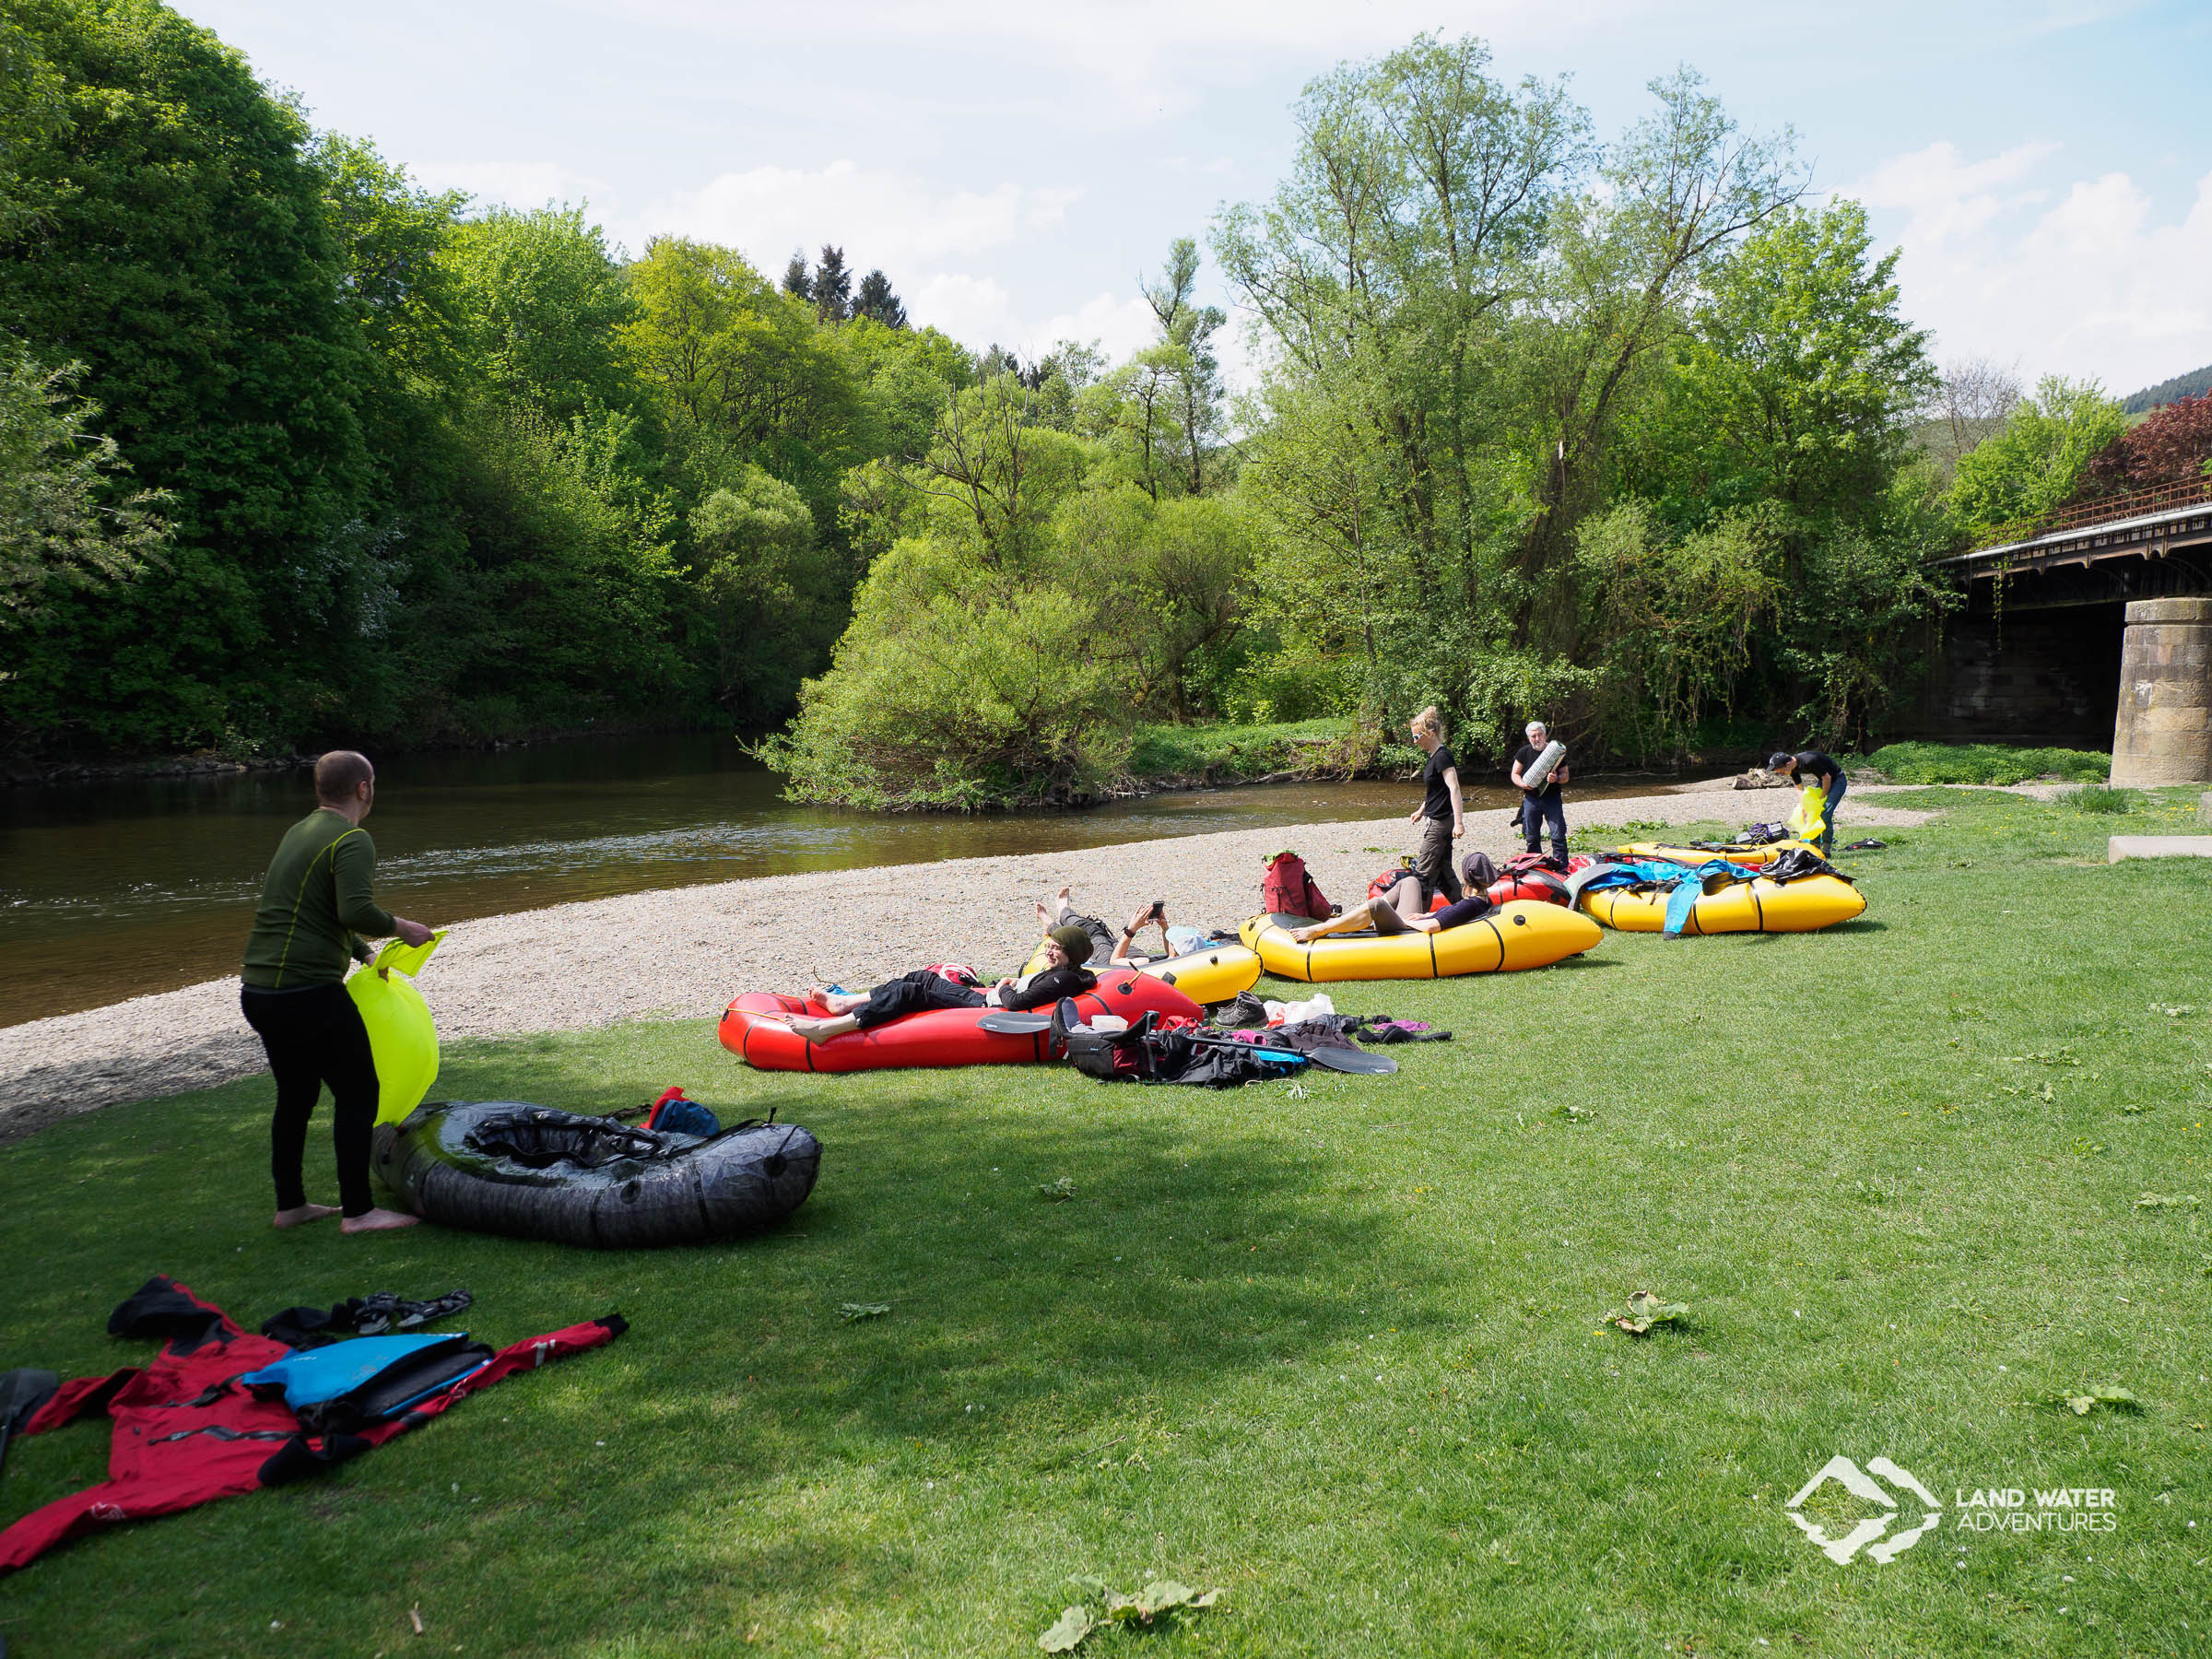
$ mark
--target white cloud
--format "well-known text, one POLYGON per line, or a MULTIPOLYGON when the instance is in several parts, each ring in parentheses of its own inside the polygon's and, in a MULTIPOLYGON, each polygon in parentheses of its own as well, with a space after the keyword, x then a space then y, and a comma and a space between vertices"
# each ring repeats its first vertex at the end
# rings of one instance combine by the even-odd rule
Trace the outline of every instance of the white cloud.
POLYGON ((1073 188, 1030 188, 1004 182, 986 191, 941 191, 925 180, 840 159, 814 171, 770 166, 722 174, 700 190, 677 194, 653 206, 646 215, 656 229, 735 246, 765 272, 777 272, 794 247, 812 253, 826 241, 841 244, 854 268, 912 269, 942 257, 993 248, 1061 223, 1082 191, 1073 188))
POLYGON ((928 276, 905 298, 910 318, 916 324, 935 326, 976 349, 994 342, 1028 359, 1036 359, 1062 340, 1099 341, 1110 360, 1118 360, 1154 338, 1153 314, 1141 298, 1122 299, 1111 292, 1099 292, 1076 309, 1041 317, 1024 312, 995 279, 949 272, 928 276))
POLYGON ((432 190, 463 189, 482 205, 503 204, 520 208, 535 208, 552 201, 579 206, 587 201, 599 202, 611 193, 606 181, 550 163, 481 161, 410 165, 409 171, 418 182, 432 190))
MULTIPOLYGON (((1046 76, 1042 89, 1000 87, 993 101, 1033 104, 1059 120, 1108 128, 1138 125, 1187 111, 1220 85, 1253 79, 1265 65, 1290 59, 1321 68, 1336 57, 1392 50, 1422 30, 1477 34, 1498 47, 1583 38, 1598 28, 1615 31, 1644 19, 1663 23, 1681 8, 1668 0, 1559 0, 1543 9, 1496 0, 1465 2, 1444 25, 1430 0, 1369 0, 1351 7, 1337 0, 1070 0, 1042 5, 1030 0, 847 0, 836 12, 839 38, 851 46, 1026 66, 1046 76)), ((748 45, 817 44, 823 39, 821 13, 747 0, 567 0, 571 10, 748 45)), ((973 95, 961 88, 946 89, 949 99, 973 95)))
POLYGON ((1900 276, 1906 313, 1936 332, 1938 355, 2019 359, 2028 371, 2096 377, 2119 394, 2212 361, 2212 288, 2203 274, 2212 266, 2212 172, 2198 180, 2194 201, 2181 216, 2160 224, 2153 198, 2124 172, 2066 182, 2052 166, 2058 146, 2029 143, 1974 162, 1945 142, 1890 159, 1841 193, 1901 219, 1900 276))

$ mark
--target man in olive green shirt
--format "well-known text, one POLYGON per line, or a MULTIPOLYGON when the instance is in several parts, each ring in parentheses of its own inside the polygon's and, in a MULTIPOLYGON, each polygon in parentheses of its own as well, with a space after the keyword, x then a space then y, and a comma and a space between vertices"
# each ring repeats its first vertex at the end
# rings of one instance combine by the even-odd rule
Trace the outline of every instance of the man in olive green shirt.
POLYGON ((278 1089, 272 1126, 272 1170, 278 1204, 273 1225, 284 1230, 340 1212, 345 1233, 413 1227, 417 1217, 374 1206, 370 1182, 370 1144, 380 1088, 366 1028, 343 982, 352 961, 369 959, 368 937, 394 935, 411 947, 430 938, 430 929, 386 912, 373 901, 374 844, 360 825, 374 802, 374 768, 359 752, 335 751, 322 755, 313 771, 319 808, 288 830, 268 868, 244 956, 241 1008, 264 1043, 278 1089), (340 1206, 309 1204, 304 1194, 302 1162, 308 1124, 325 1081, 332 1090, 340 1206))

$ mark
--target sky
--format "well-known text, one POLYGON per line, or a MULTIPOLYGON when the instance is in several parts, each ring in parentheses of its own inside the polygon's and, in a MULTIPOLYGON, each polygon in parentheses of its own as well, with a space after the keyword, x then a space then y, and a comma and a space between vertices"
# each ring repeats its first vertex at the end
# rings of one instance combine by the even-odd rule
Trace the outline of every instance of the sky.
MULTIPOLYGON (((1265 199, 1289 168, 1300 88, 1340 61, 1382 54, 1423 30, 1484 38, 1502 77, 1566 76, 1604 136, 1618 134, 1650 110, 1649 80, 1689 64, 1749 129, 1793 132, 1816 189, 1863 201, 1881 247, 1900 246, 1902 306, 1943 360, 1983 356, 2022 373, 2095 377, 2116 395, 2212 362, 2212 123, 2204 119, 2203 69, 2212 62, 2212 0, 2013 0, 2009 5, 1880 0, 1564 0, 1424 6, 1403 0, 978 0, 967 5, 662 0, 182 0, 179 8, 244 52, 263 78, 299 93, 317 124, 369 138, 424 182, 518 206, 580 202, 632 253, 666 232, 732 243, 775 276, 794 249, 838 243, 853 269, 885 268, 915 321, 1035 357, 1060 338, 1097 339, 1117 356, 1150 337, 1139 285, 1177 235, 1200 236, 1223 204, 1265 199)), ((1205 298, 1234 307, 1209 272, 1205 298)))

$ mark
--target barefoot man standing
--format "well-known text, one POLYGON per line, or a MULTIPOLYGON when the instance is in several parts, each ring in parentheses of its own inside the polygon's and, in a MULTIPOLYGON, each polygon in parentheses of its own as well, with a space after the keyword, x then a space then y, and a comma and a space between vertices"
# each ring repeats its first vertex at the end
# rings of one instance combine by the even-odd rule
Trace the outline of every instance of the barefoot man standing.
POLYGON ((374 803, 374 772, 367 758, 350 750, 323 754, 313 770, 318 808, 288 830, 268 869, 243 959, 241 1002, 244 1017, 263 1041, 278 1091, 272 1126, 272 1169, 276 1193, 276 1228, 288 1229, 340 1212, 347 1234, 416 1226, 417 1217, 373 1206, 370 1178, 371 1133, 380 1088, 366 1028, 343 982, 349 962, 369 959, 365 937, 394 935, 410 947, 428 942, 432 930, 383 911, 371 898, 375 854, 372 841, 360 826, 374 803), (341 1203, 338 1209, 305 1201, 302 1160, 308 1124, 326 1081, 334 1099, 334 1137, 341 1203))

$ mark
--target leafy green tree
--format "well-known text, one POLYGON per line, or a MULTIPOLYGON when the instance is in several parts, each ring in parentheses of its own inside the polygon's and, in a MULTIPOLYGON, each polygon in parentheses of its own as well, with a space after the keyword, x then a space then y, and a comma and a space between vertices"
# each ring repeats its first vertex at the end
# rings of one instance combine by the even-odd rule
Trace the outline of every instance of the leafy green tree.
POLYGON ((100 409, 71 394, 80 365, 45 371, 18 349, 0 366, 0 641, 5 641, 48 611, 57 592, 128 580, 159 560, 168 537, 158 494, 127 487, 128 467, 112 440, 91 431, 100 409))
POLYGON ((239 53, 152 0, 26 0, 8 13, 10 74, 33 92, 33 108, 9 110, 0 233, 0 319, 35 351, 84 364, 83 386, 100 404, 99 434, 115 441, 145 486, 165 491, 176 542, 163 568, 139 582, 66 594, 18 663, 10 691, 19 722, 76 729, 99 743, 149 747, 291 734, 322 676, 321 560, 311 553, 350 516, 369 471, 358 405, 364 359, 359 332, 333 300, 342 271, 300 112, 265 94, 239 53))
POLYGON ((1255 549, 1250 525, 1236 510, 1218 498, 1186 497, 1157 500, 1128 483, 1080 490, 1065 498, 1054 513, 1052 580, 1072 591, 1090 593, 1098 608, 1097 650, 1123 660, 1135 694, 1147 711, 1180 720, 1218 711, 1203 706, 1218 694, 1217 676, 1206 672, 1232 650, 1248 621, 1255 549))
POLYGON ((1016 375, 1000 373, 948 400, 928 451, 906 474, 924 523, 950 547, 961 548, 982 567, 1015 572, 1028 568, 1046 545, 1045 527, 1057 502, 1080 484, 1089 458, 1081 441, 1026 419, 1027 392, 1016 375))
POLYGON ((636 300, 598 226, 589 223, 581 209, 562 207, 519 211, 500 206, 458 227, 447 253, 470 355, 500 395, 535 407, 559 424, 596 407, 628 408, 637 390, 621 348, 622 331, 635 316, 636 300))
POLYGON ((1730 513, 1684 537, 1671 535, 1648 501, 1630 497, 1581 526, 1577 550, 1591 637, 1597 645, 1612 704, 1605 712, 1611 742, 1640 759, 1677 754, 1708 714, 1726 712, 1753 655, 1756 636, 1762 624, 1771 626, 1784 595, 1783 539, 1789 515, 1768 503, 1730 513))
POLYGON ((1099 652, 1095 611, 1084 596, 1056 585, 1006 584, 964 549, 932 538, 908 538, 877 561, 855 596, 854 616, 828 674, 805 685, 792 730, 763 744, 761 751, 804 798, 876 808, 926 807, 972 809, 1018 802, 1047 803, 1080 798, 1112 777, 1126 757, 1129 688, 1122 665, 1099 652))
POLYGON ((1205 493, 1210 452, 1219 435, 1224 388, 1212 340, 1227 318, 1218 307, 1196 305, 1194 295, 1200 261, 1194 239, 1179 237, 1171 245, 1168 262, 1158 279, 1144 286, 1145 297, 1159 324, 1161 347, 1171 353, 1173 371, 1171 418, 1178 431, 1182 492, 1194 496, 1205 493))
POLYGON ((947 402, 955 393, 975 383, 971 355, 961 345, 934 328, 894 327, 869 316, 858 316, 835 333, 836 345, 863 384, 872 413, 873 447, 901 462, 918 459, 927 448, 947 402))
POLYGON ((1672 426, 1677 477, 1666 481, 1678 516, 1698 524, 1767 501, 1783 502, 1806 523, 1824 524, 1880 515, 1889 480, 1903 463, 1912 415, 1935 390, 1938 378, 1925 353, 1926 335, 1901 319, 1894 275, 1898 252, 1872 259, 1864 210, 1854 202, 1838 199, 1815 213, 1793 208, 1770 220, 1720 263, 1678 347, 1661 417, 1672 426))
POLYGON ((699 589, 713 650, 715 696, 741 724, 759 724, 788 711, 805 677, 821 665, 845 619, 846 589, 817 544, 815 522, 806 501, 795 489, 756 466, 747 466, 732 487, 715 489, 691 512, 689 524, 699 589))
POLYGON ((606 411, 559 426, 526 405, 497 403, 475 413, 453 502, 465 531, 474 573, 453 595, 465 609, 451 635, 448 727, 459 733, 479 734, 584 721, 607 712, 647 712, 681 699, 687 675, 667 627, 677 581, 671 514, 665 499, 641 493, 625 453, 634 435, 634 418, 606 411))
POLYGON ((2071 499, 2091 462, 2127 428, 2127 418, 2096 381, 2076 382, 2047 375, 2001 429, 1959 461, 1950 498, 1951 515, 1961 535, 1986 545, 2030 534, 2037 519, 2071 499))

